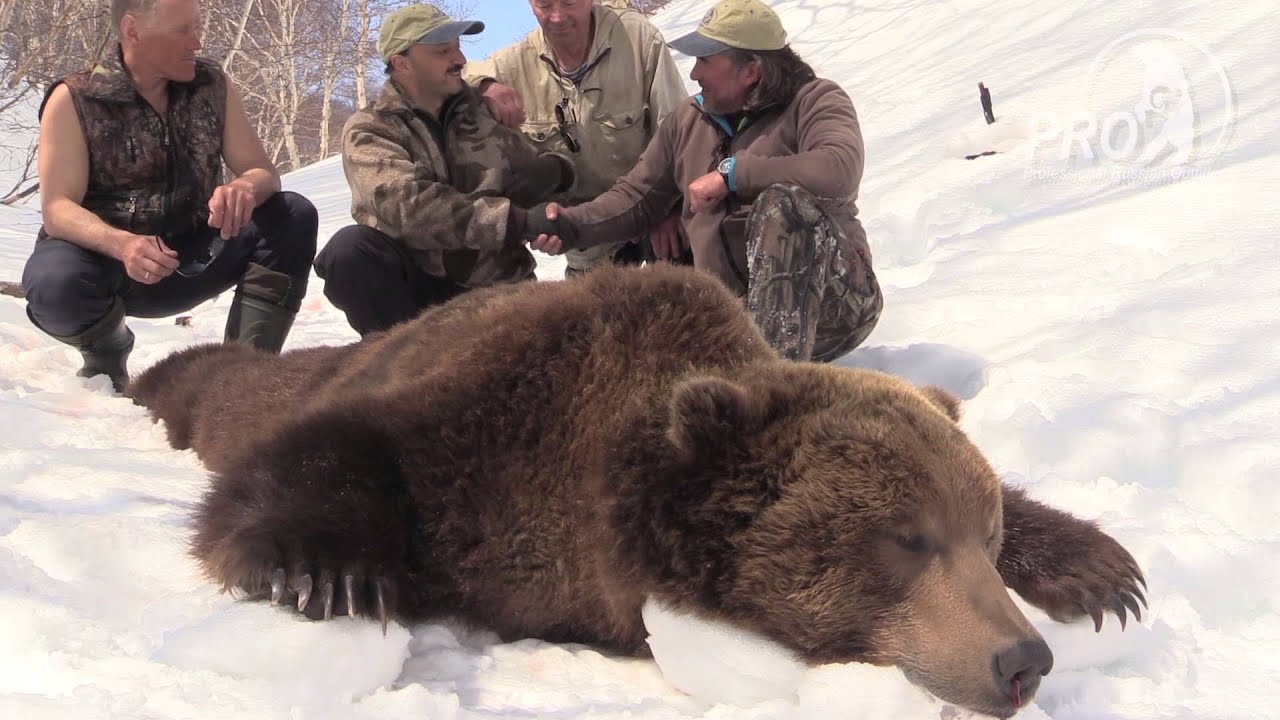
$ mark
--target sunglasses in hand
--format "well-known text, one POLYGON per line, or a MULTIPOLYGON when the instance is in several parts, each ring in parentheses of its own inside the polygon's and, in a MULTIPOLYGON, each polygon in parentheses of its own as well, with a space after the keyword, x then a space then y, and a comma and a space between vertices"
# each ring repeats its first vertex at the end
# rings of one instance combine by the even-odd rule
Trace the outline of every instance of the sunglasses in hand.
MULTIPOLYGON (((205 271, 208 267, 221 253, 225 246, 225 242, 217 230, 211 232, 205 231, 185 244, 195 246, 186 248, 186 252, 179 250, 179 264, 175 271, 179 276, 186 278, 196 277, 205 271)), ((157 238, 157 248, 161 247, 157 238)), ((172 247, 173 243, 167 243, 172 247)))

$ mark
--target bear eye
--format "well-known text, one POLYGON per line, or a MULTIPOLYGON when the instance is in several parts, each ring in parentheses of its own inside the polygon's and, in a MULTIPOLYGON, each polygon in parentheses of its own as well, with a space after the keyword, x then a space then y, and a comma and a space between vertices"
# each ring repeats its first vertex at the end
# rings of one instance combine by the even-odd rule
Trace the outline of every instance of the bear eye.
POLYGON ((902 549, 912 553, 922 554, 928 551, 931 547, 929 540, 923 534, 915 533, 903 533, 895 536, 895 541, 902 549))

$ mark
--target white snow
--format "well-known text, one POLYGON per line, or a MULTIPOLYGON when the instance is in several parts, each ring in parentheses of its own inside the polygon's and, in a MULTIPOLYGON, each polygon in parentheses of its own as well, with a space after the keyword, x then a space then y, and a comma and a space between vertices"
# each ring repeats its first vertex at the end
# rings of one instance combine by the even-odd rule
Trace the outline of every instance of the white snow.
MULTIPOLYGON (((866 346, 843 360, 949 388, 966 399, 963 426, 1008 481, 1027 485, 1036 498, 1096 521, 1134 552, 1149 579, 1151 610, 1123 633, 1111 616, 1099 635, 1088 622, 1064 626, 1026 608, 1057 658, 1024 719, 1256 719, 1280 717, 1280 448, 1280 282, 1275 241, 1280 225, 1280 68, 1272 60, 1280 35, 1269 0, 1222 5, 1139 1, 1042 3, 780 0, 775 3, 800 54, 847 89, 858 108, 869 154, 860 203, 887 298, 884 318, 866 346), (992 90, 998 124, 985 126, 976 100, 979 80, 992 90), (1155 113, 1158 121, 1126 155, 1124 130, 1155 113), (1116 131, 1087 142, 1054 129, 1090 126, 1116 131), (1159 140, 1168 146, 1143 173, 1135 159, 1159 140), (968 162, 963 155, 1000 150, 968 162)), ((288 612, 219 595, 185 555, 189 515, 207 477, 192 453, 173 451, 142 410, 107 393, 107 381, 75 379, 76 354, 33 329, 16 299, 0 296, 0 718, 294 718, 966 718, 925 695, 894 670, 850 665, 803 669, 774 649, 685 617, 648 613, 659 664, 534 640, 502 644, 491 633, 443 622, 381 631, 369 622, 308 623, 288 612)), ((195 308, 190 328, 164 320, 135 320, 135 371, 188 344, 220 339, 228 296, 195 308)), ((321 208, 323 238, 347 222, 348 193, 336 159, 286 178, 321 208)), ((355 337, 314 283, 289 341, 290 347, 345 342, 355 337)), ((0 208, 0 279, 18 280, 40 219, 30 209, 0 208)), ((669 39, 695 27, 710 0, 676 2, 656 18, 669 39)), ((544 279, 561 275, 559 259, 539 258, 544 279)))

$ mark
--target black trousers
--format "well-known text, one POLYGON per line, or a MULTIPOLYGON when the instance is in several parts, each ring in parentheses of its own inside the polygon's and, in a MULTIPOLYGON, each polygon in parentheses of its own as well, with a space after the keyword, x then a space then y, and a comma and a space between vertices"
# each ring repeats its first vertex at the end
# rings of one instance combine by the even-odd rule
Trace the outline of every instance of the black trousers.
POLYGON ((446 279, 433 276, 423 272, 402 244, 375 229, 360 225, 350 225, 339 230, 319 253, 314 264, 318 276, 324 280, 324 293, 331 303, 344 312, 352 328, 362 335, 387 329, 396 324, 413 318, 426 308, 443 303, 464 292, 466 288, 446 279))
MULTIPOLYGON (((254 210, 251 221, 238 235, 226 242, 224 248, 202 273, 188 278, 174 273, 153 285, 138 283, 128 277, 122 262, 55 237, 39 239, 24 269, 23 280, 30 315, 40 329, 55 336, 75 336, 106 315, 118 297, 124 301, 126 315, 138 317, 163 317, 183 312, 240 283, 250 262, 290 276, 300 298, 309 277, 310 265, 316 251, 318 216, 312 203, 296 193, 280 191, 254 210)), ((182 242, 174 241, 181 258, 186 256, 182 242)))

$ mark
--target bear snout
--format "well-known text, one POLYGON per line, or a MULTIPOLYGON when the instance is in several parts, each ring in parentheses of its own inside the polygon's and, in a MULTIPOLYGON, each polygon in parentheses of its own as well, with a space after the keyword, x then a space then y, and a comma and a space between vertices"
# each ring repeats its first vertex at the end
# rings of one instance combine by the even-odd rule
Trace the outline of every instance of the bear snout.
POLYGON ((1044 639, 1038 638, 1020 641, 995 654, 992 663, 993 674, 996 685, 1009 699, 1015 708, 1019 708, 1033 697, 1038 687, 1041 677, 1049 673, 1053 665, 1053 654, 1044 639))

